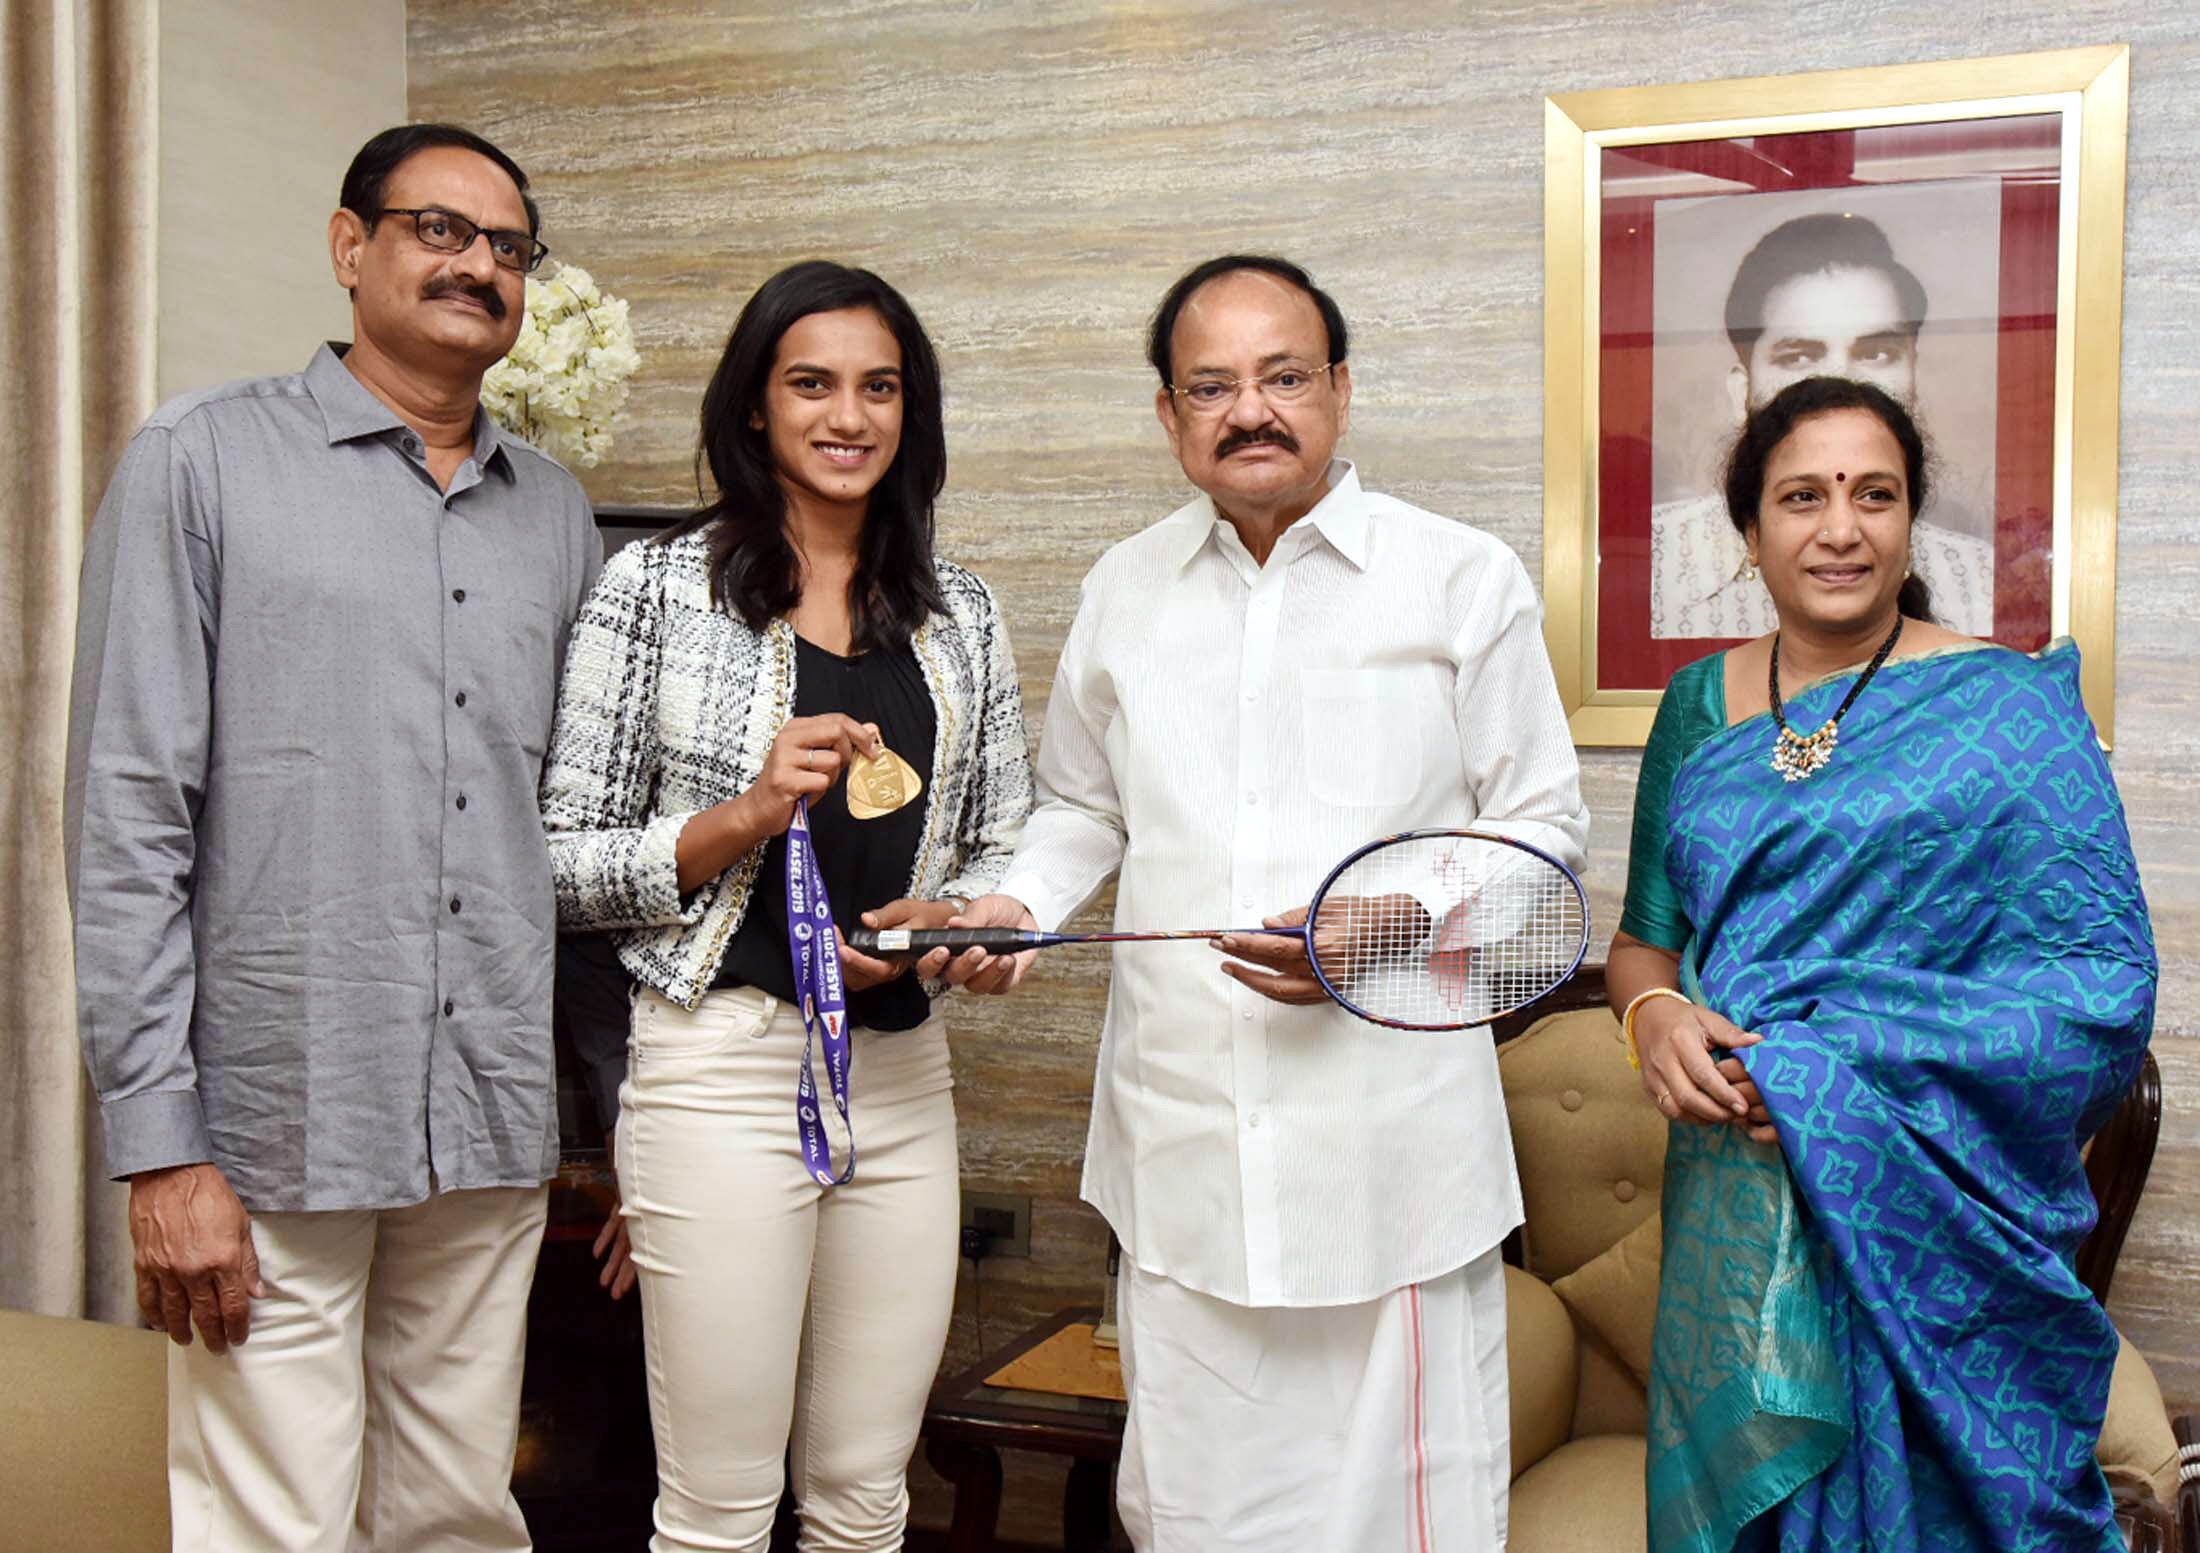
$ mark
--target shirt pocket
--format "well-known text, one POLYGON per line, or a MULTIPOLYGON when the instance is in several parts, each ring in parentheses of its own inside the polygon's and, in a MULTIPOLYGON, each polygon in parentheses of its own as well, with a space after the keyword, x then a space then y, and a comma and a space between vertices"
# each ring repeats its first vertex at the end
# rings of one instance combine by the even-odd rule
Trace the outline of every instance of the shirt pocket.
POLYGON ((555 711, 555 693, 562 666, 558 661, 563 619, 556 608, 523 595, 489 600, 493 637, 488 660, 497 668, 497 703, 504 711, 510 736, 529 758, 539 763, 546 750, 555 711))
POLYGON ((1400 804, 1412 796, 1421 783, 1422 742, 1415 704, 1415 675, 1408 669, 1314 669, 1303 672, 1301 701, 1304 766, 1309 789, 1324 803, 1347 807, 1375 807, 1400 804))

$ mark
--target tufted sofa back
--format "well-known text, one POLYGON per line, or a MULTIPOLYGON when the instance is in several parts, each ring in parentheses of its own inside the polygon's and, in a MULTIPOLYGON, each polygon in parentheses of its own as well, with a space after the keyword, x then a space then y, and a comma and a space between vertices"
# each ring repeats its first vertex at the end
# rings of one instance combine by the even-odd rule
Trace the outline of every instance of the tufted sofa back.
POLYGON ((1648 1356, 1656 1305, 1656 1233, 1668 1126, 1644 1095, 1603 997, 1602 970, 1592 967, 1554 998, 1555 1011, 1499 1027, 1499 1062, 1527 1215, 1521 1235, 1521 1266, 1549 1292, 1523 1296, 1567 1310, 1578 1346, 1572 1376, 1559 1372, 1527 1384, 1547 1390, 1554 1381, 1571 1395, 1541 1403, 1533 1430, 1558 1426, 1559 1438, 1641 1433, 1646 1428, 1648 1356))
POLYGON ((1548 1014, 1499 1048, 1499 1062, 1526 1208, 1522 1266, 1547 1282, 1565 1277, 1623 1238, 1658 1209, 1668 1126, 1643 1094, 1609 1010, 1597 1007, 1548 1014))

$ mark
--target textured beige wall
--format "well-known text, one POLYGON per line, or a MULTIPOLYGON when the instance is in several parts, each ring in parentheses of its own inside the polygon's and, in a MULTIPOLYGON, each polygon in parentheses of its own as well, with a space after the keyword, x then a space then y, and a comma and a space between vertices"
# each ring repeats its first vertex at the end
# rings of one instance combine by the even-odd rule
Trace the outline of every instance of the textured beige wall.
POLYGON ((325 233, 346 165, 370 134, 406 118, 405 0, 161 0, 159 126, 160 130, 157 382, 160 398, 240 377, 299 370, 317 341, 350 336, 350 303, 331 275, 325 233))
MULTIPOLYGON (((1745 0, 1667 5, 1541 0, 1503 7, 1208 3, 1023 5, 886 0, 855 6, 536 0, 525 8, 414 0, 409 9, 413 113, 469 119, 513 150, 541 183, 549 241, 630 299, 646 362, 616 459, 587 478, 599 501, 686 500, 700 391, 741 299, 779 264, 820 253, 873 266, 907 290, 940 344, 949 381, 952 470, 942 518, 944 552, 980 567, 1005 596, 1036 724, 1081 574, 1103 548, 1176 505, 1182 484, 1152 417, 1140 329, 1166 283, 1189 262, 1232 247, 1272 248, 1302 260, 1335 291, 1354 326, 1355 430, 1347 446, 1374 486, 1494 530, 1538 569, 1541 545, 1542 96, 1559 90, 1892 63, 2124 40, 2134 44, 2124 381, 2118 773, 2132 816, 2166 966, 2156 1048, 2171 1098, 2162 1151, 2117 1281, 2112 1310, 2184 1405, 2200 1404, 2200 852, 2190 774, 2200 760, 2192 606, 2200 580, 2187 475, 2200 461, 2200 274, 2191 263, 2190 214, 2200 193, 2200 32, 2181 8, 2129 0, 1919 6, 1895 0, 1745 0)), ((1104 979, 1095 959, 1055 959, 1018 1004, 961 1010, 956 1043, 967 1180, 1041 1195, 1032 1261, 988 1263, 982 1290, 990 1339, 1019 1317, 1097 1288, 1103 1231, 1074 1193, 1104 979)), ((1592 878, 1601 922, 1616 921, 1637 759, 1623 752, 1589 752, 1583 766, 1596 820, 1592 878)), ((951 1361, 971 1353, 973 1292, 965 1278, 951 1361)))

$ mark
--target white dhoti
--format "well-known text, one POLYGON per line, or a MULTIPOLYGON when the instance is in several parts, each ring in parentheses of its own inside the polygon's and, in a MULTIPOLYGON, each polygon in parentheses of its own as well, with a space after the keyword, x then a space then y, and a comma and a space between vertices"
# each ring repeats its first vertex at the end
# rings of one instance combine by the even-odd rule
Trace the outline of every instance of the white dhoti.
POLYGON ((1509 1423, 1503 1275, 1494 1249, 1450 1274, 1363 1303, 1332 1307, 1243 1307, 1219 1300, 1124 1264, 1119 1287, 1121 1354, 1130 1400, 1118 1486, 1119 1509, 1139 1553, 1275 1553, 1494 1553, 1505 1546, 1509 1468, 1509 1423))

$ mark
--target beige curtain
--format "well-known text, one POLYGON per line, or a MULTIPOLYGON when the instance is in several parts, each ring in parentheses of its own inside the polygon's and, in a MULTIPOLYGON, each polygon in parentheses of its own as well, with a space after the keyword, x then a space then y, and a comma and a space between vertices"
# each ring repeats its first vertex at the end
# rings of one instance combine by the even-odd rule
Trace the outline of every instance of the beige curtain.
POLYGON ((75 1035, 70 930, 62 867, 61 798, 77 581, 84 531, 119 451, 152 406, 154 389, 157 9, 152 0, 0 0, 0 252, 0 423, 23 439, 8 482, 18 496, 0 544, 0 707, 9 740, 0 768, 0 1182, 0 1305, 125 1321, 135 1314, 124 1191, 101 1176, 96 1116, 75 1035))

